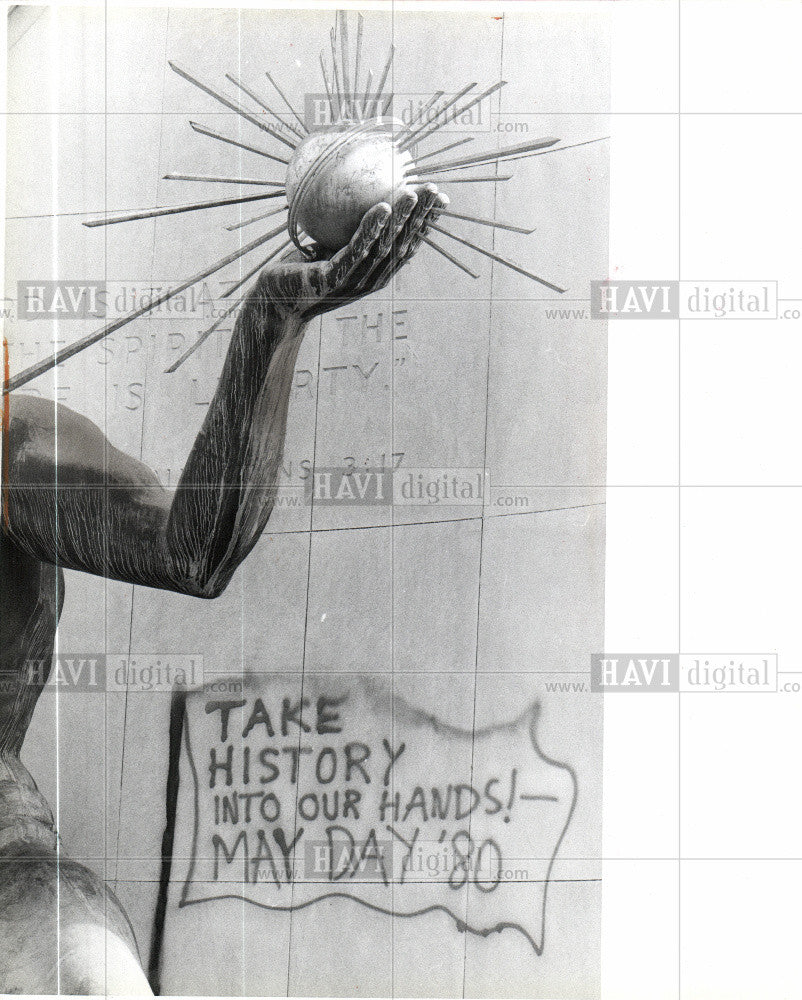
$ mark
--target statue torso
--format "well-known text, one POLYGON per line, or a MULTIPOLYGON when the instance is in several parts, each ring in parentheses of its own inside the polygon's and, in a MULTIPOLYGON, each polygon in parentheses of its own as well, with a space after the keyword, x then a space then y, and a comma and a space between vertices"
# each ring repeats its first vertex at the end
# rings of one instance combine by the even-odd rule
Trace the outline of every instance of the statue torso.
POLYGON ((28 556, 2 532, 0 536, 0 676, 0 753, 19 753, 37 699, 49 672, 56 630, 64 598, 64 576, 61 569, 28 556))

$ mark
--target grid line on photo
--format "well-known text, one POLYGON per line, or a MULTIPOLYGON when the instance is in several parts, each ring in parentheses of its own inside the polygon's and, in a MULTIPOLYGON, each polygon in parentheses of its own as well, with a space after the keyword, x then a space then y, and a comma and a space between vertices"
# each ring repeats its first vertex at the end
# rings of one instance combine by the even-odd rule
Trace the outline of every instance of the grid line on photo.
MULTIPOLYGON (((677 319, 677 520, 677 651, 681 654, 683 650, 682 633, 682 447, 682 318, 677 319)), ((677 915, 678 919, 677 936, 677 998, 682 1000, 682 770, 682 692, 677 692, 677 915)), ((682 279, 682 50, 682 0, 676 0, 677 6, 677 175, 677 280, 682 279)))

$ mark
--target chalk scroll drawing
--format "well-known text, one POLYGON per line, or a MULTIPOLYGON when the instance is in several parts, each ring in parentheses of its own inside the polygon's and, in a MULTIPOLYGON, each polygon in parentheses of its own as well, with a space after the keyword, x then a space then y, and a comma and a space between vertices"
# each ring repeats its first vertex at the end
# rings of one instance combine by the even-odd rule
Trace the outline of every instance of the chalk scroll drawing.
POLYGON ((574 769, 545 755, 538 744, 539 703, 530 704, 515 721, 471 731, 450 726, 392 694, 390 686, 364 676, 303 675, 247 676, 236 695, 196 691, 186 696, 176 822, 190 824, 192 839, 184 876, 173 868, 182 884, 180 908, 234 897, 273 911, 300 910, 322 900, 349 899, 381 913, 410 918, 441 910, 450 915, 460 931, 486 936, 509 929, 521 933, 539 956, 544 947, 547 892, 555 859, 574 812, 578 790, 574 769))

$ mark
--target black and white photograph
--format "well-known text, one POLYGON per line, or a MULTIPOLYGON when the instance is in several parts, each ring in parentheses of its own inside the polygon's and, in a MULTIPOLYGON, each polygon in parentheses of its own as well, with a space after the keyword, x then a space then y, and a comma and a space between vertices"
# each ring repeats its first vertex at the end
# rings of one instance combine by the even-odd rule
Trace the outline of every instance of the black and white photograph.
POLYGON ((793 791, 799 755, 798 500, 802 479, 795 438, 800 319, 798 159, 802 108, 792 68, 802 15, 799 4, 654 0, 160 3, 10 3, 5 10, 3 392, 0 519, 0 993, 30 995, 745 1000, 795 997, 802 814, 793 791))

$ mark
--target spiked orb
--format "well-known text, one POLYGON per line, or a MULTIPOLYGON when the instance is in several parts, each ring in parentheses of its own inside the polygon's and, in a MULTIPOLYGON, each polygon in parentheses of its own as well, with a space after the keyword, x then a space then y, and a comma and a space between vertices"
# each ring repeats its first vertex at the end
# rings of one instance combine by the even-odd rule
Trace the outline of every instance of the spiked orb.
POLYGON ((412 162, 409 154, 399 149, 394 139, 393 129, 404 128, 400 123, 376 119, 364 122, 341 121, 325 131, 310 134, 297 147, 288 165, 285 185, 289 209, 288 228, 291 239, 300 247, 301 232, 329 250, 337 250, 348 244, 365 213, 379 202, 392 203, 398 193, 407 186, 406 177, 412 162))
MULTIPOLYGON (((256 86, 228 73, 225 78, 259 107, 254 111, 170 61, 173 71, 253 127, 292 151, 288 160, 285 149, 272 152, 235 136, 220 134, 197 122, 189 122, 194 132, 287 167, 285 185, 266 179, 174 173, 165 176, 170 180, 271 188, 268 192, 111 214, 83 223, 87 226, 104 226, 236 206, 278 198, 288 203, 226 226, 232 232, 288 211, 286 227, 289 238, 241 276, 224 295, 231 295, 292 243, 303 250, 301 239, 311 239, 333 252, 347 245, 365 212, 379 202, 393 203, 403 189, 430 182, 443 185, 489 183, 511 180, 511 175, 473 173, 530 156, 544 156, 602 140, 593 139, 560 146, 556 138, 543 138, 500 150, 492 149, 451 160, 439 160, 440 155, 474 140, 468 136, 426 153, 417 149, 448 124, 462 120, 475 105, 490 98, 506 84, 502 79, 472 98, 467 95, 478 85, 472 82, 440 104, 446 93, 437 90, 408 125, 388 117, 394 98, 392 89, 385 93, 395 50, 391 45, 377 88, 372 92, 373 71, 368 70, 363 88, 361 84, 363 17, 359 14, 352 78, 347 16, 340 10, 331 33, 331 76, 322 51, 319 62, 333 125, 312 135, 270 72, 265 75, 295 120, 291 122, 276 113, 256 86)), ((5 391, 16 389, 194 285, 227 268, 266 243, 285 235, 283 224, 239 248, 141 308, 65 346, 7 380, 5 391)), ((438 224, 428 228, 560 294, 564 289, 438 224)), ((452 220, 526 234, 534 231, 530 228, 447 209, 440 213, 444 222, 452 220)), ((246 291, 168 370, 173 371, 201 345, 246 296, 246 291)), ((476 279, 476 273, 428 236, 422 242, 464 273, 476 279)))

